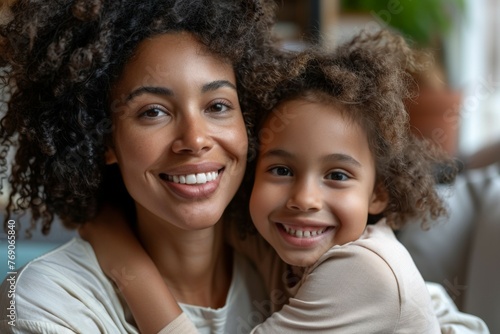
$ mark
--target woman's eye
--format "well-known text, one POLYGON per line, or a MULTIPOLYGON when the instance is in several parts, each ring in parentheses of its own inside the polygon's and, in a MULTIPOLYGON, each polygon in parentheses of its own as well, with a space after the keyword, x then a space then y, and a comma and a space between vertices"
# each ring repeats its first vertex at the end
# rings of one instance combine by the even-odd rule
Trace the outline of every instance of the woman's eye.
POLYGON ((327 179, 337 181, 345 181, 349 180, 350 177, 345 173, 341 172, 332 172, 327 175, 327 179))
POLYGON ((293 176, 292 172, 289 168, 281 166, 277 166, 279 167, 274 167, 269 170, 271 174, 278 176, 293 176))
POLYGON ((207 111, 217 113, 223 113, 228 111, 232 108, 226 103, 221 102, 218 102, 214 103, 207 108, 207 111))
POLYGON ((157 107, 154 107, 150 108, 140 114, 140 117, 149 118, 151 119, 156 118, 162 116, 166 114, 166 112, 161 109, 157 107))

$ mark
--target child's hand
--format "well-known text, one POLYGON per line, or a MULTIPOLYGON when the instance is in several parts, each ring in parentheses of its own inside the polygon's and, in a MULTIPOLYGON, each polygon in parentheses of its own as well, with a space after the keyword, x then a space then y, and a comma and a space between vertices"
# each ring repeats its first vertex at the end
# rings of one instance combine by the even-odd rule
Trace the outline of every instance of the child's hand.
POLYGON ((79 230, 80 236, 91 244, 103 272, 110 277, 120 286, 120 276, 127 276, 122 273, 141 267, 150 261, 144 261, 150 257, 143 248, 129 226, 122 212, 115 208, 108 205, 103 208, 95 219, 84 224, 79 230))
MULTIPOLYGON (((129 307, 136 321, 141 333, 157 333, 178 317, 182 312, 176 301, 170 292, 156 266, 132 231, 121 211, 109 206, 105 206, 95 219, 84 224, 79 230, 80 236, 91 244, 101 267, 104 273, 112 279, 119 288, 129 307)), ((192 332, 197 332, 193 325, 192 332)))

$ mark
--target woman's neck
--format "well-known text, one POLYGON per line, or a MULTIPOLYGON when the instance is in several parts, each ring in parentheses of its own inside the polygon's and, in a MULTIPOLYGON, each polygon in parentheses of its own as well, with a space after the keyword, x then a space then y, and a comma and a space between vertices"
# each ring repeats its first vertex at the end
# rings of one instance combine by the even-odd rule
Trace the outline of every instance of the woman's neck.
POLYGON ((156 216, 145 214, 138 214, 138 229, 139 239, 162 275, 166 283, 178 302, 187 304, 217 308, 224 306, 231 281, 232 267, 232 256, 223 240, 223 227, 221 221, 212 227, 201 230, 183 230, 159 220, 156 216))

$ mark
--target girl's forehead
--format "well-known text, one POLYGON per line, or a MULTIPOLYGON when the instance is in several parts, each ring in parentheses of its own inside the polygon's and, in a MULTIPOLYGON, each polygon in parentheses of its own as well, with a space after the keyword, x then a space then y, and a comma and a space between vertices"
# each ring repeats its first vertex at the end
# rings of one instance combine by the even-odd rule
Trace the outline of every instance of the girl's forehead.
POLYGON ((361 122, 356 121, 355 117, 337 104, 331 103, 321 100, 313 101, 299 97, 284 101, 269 113, 257 132, 260 144, 263 145, 282 140, 292 140, 297 143, 302 140, 307 136, 332 141, 337 141, 341 138, 352 138, 354 141, 361 137, 366 144, 369 134, 361 122))
POLYGON ((360 126, 351 120, 343 111, 333 104, 321 101, 312 101, 300 97, 284 101, 277 106, 266 118, 263 124, 260 132, 273 132, 275 137, 287 132, 294 131, 306 135, 318 135, 315 129, 320 130, 334 129, 340 127, 358 128, 360 126))

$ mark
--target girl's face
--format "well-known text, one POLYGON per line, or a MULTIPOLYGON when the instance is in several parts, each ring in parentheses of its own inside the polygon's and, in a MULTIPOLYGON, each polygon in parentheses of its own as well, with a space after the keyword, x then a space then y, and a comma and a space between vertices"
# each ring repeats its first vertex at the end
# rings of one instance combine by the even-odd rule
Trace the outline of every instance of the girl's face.
POLYGON ((136 202, 139 224, 143 221, 151 222, 166 221, 168 226, 184 230, 194 230, 212 226, 218 221, 240 184, 245 170, 248 141, 244 122, 237 95, 235 74, 231 65, 210 53, 189 33, 169 33, 148 39, 140 44, 135 55, 125 67, 122 76, 112 89, 111 96, 114 127, 113 146, 107 153, 107 163, 118 163, 127 189, 136 202))
POLYGON ((374 160, 369 147, 365 131, 357 124, 343 116, 334 106, 318 102, 314 103, 299 99, 295 99, 283 103, 269 116, 260 132, 260 148, 255 181, 250 203, 251 216, 256 227, 265 239, 273 246, 284 261, 292 265, 307 266, 314 264, 328 249, 335 245, 342 245, 359 238, 366 226, 368 214, 379 214, 385 207, 386 201, 374 192, 376 174, 374 160))

